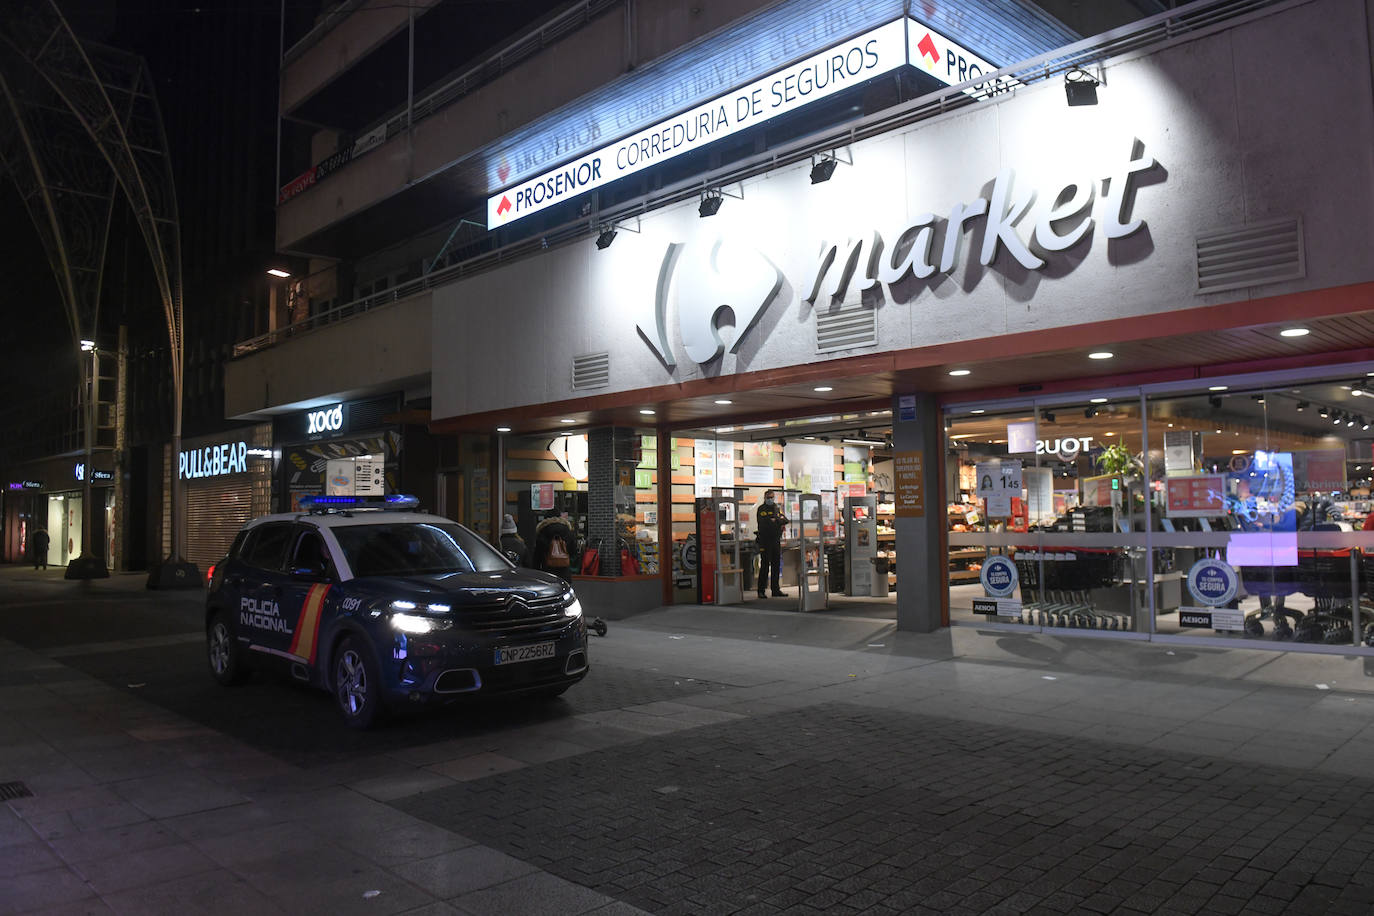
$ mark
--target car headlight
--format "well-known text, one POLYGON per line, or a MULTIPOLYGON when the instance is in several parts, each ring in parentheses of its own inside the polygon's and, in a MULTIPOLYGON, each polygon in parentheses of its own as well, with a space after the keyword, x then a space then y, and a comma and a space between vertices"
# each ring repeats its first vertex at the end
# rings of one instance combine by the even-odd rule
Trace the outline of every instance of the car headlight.
POLYGON ((450 621, 420 615, 401 613, 393 613, 390 618, 392 627, 404 633, 419 634, 428 633, 449 628, 452 625, 450 621))
POLYGON ((571 618, 579 618, 583 616, 583 609, 575 595, 569 595, 570 601, 564 608, 564 616, 571 618))

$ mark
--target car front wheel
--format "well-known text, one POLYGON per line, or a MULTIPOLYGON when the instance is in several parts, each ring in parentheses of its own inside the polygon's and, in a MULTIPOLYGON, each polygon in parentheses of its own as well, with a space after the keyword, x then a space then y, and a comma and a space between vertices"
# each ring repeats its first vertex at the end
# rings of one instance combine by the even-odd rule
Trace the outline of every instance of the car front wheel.
POLYGON ((381 700, 380 681, 377 667, 366 647, 352 637, 347 637, 340 644, 334 658, 333 692, 339 709, 347 725, 353 728, 367 729, 381 719, 381 700))
POLYGON ((207 657, 211 673, 217 682, 224 686, 230 686, 242 683, 246 678, 247 672, 237 640, 223 612, 215 612, 207 630, 207 657))

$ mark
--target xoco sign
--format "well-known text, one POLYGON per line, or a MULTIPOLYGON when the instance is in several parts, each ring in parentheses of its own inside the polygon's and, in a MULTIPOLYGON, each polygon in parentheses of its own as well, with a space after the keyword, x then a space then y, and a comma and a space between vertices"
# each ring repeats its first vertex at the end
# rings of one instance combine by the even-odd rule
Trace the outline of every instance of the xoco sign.
POLYGON ((345 425, 344 410, 344 404, 335 405, 311 411, 306 414, 306 435, 310 437, 320 437, 342 431, 345 425))

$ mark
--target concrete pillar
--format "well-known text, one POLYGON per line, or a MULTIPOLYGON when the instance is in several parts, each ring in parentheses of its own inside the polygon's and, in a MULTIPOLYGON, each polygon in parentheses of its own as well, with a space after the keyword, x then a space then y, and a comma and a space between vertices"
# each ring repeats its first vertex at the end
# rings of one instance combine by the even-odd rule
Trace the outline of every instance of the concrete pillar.
POLYGON ((940 415, 933 394, 894 395, 892 406, 893 417, 894 471, 898 488, 903 485, 902 457, 917 456, 920 460, 920 491, 922 514, 916 517, 902 516, 902 492, 896 494, 898 516, 895 520, 898 629, 929 633, 942 626, 944 594, 944 572, 947 565, 947 554, 944 548, 944 510, 938 477, 943 435, 940 415))

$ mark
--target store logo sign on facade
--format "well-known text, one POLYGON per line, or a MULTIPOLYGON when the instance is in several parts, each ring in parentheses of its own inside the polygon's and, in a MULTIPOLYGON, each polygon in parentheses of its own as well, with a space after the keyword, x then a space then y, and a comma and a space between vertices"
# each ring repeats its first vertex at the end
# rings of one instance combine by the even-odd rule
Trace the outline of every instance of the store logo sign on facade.
POLYGON ((311 412, 307 414, 307 435, 315 435, 342 430, 343 425, 343 418, 342 403, 334 406, 311 412))
MULTIPOLYGON (((1092 212, 1099 179, 1069 183, 1047 195, 1015 187, 1014 171, 1006 169, 997 177, 988 196, 954 206, 938 242, 935 214, 926 213, 890 237, 897 244, 910 237, 911 245, 888 244, 880 232, 843 242, 824 241, 800 298, 820 308, 844 299, 853 289, 859 292, 929 277, 937 272, 949 274, 956 270, 961 240, 977 220, 985 220, 979 263, 989 266, 1003 247, 1024 269, 1040 270, 1048 263, 1030 247, 1046 253, 1063 252, 1087 237, 1096 220, 1092 212), (1022 222, 1031 226, 1029 246, 1017 228, 1022 222)), ((734 353, 784 285, 784 276, 767 256, 750 246, 729 245, 717 238, 709 249, 695 244, 670 243, 658 273, 652 319, 637 323, 640 334, 670 370, 677 364, 668 338, 667 313, 672 289, 676 286, 679 324, 686 356, 701 365, 727 351, 734 353), (733 319, 733 337, 727 341, 721 334, 727 310, 733 319)), ((1134 176, 1157 166, 1137 140, 1134 157, 1102 180, 1105 187, 1100 214, 1103 231, 1109 240, 1122 239, 1147 226, 1144 220, 1133 216, 1134 176)))
MULTIPOLYGON (((1047 254, 1065 251, 1087 237, 1095 222, 1092 212, 1098 181, 1097 177, 1067 184, 1047 195, 1016 186, 1014 170, 1006 168, 996 177, 989 195, 952 207, 941 238, 937 240, 936 215, 928 212, 891 236, 891 246, 877 229, 867 238, 823 242, 812 276, 803 289, 803 300, 820 305, 845 298, 852 285, 859 292, 934 275, 951 273, 957 268, 960 244, 966 230, 980 220, 985 223, 978 263, 988 267, 1003 247, 1025 270, 1041 270, 1047 263, 1031 246, 1047 254), (1030 226, 1030 245, 1017 230, 1019 223, 1030 226), (896 244, 911 237, 909 248, 896 244)), ((1125 238, 1146 226, 1143 219, 1133 218, 1134 176, 1157 166, 1137 141, 1135 157, 1101 180, 1105 187, 1100 219, 1108 240, 1125 238)))
POLYGON ((693 361, 703 365, 725 352, 737 353, 744 340, 782 288, 784 275, 765 255, 749 246, 727 246, 718 238, 711 246, 670 244, 661 265, 656 290, 653 320, 648 328, 643 321, 636 326, 640 334, 669 369, 677 364, 667 337, 667 315, 670 292, 676 286, 678 322, 685 354, 693 361), (724 322, 727 312, 732 320, 729 326, 724 322))
POLYGON ((246 470, 247 447, 246 442, 241 441, 234 443, 225 443, 180 452, 179 460, 179 476, 183 479, 194 479, 238 473, 246 470))

